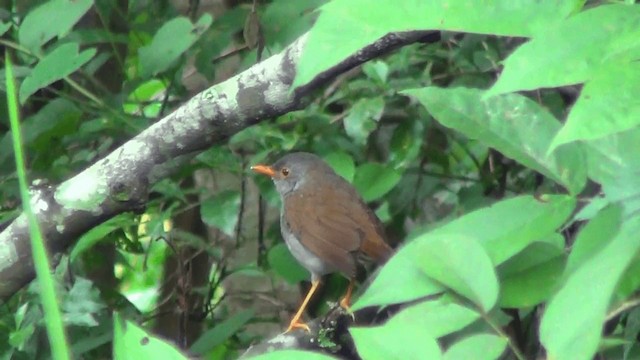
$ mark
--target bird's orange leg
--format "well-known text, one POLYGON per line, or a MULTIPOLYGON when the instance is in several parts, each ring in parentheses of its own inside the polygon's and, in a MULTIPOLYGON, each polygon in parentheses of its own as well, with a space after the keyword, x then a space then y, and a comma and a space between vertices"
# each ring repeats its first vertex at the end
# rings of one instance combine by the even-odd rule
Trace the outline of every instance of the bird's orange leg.
POLYGON ((307 332, 311 331, 308 325, 300 321, 300 319, 313 294, 314 294, 316 290, 319 285, 320 281, 312 281, 312 285, 300 307, 295 315, 292 319, 288 328, 285 332, 286 333, 298 328, 306 330, 307 332))
POLYGON ((350 306, 352 294, 354 284, 354 280, 355 279, 351 278, 345 296, 341 299, 340 304, 340 305, 343 309, 348 310, 350 309, 350 306))

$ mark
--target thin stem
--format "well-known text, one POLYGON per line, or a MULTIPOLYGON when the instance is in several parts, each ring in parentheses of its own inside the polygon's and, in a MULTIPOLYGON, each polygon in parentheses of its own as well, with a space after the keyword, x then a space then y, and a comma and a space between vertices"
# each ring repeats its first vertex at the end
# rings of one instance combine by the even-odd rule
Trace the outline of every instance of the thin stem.
POLYGON ((621 313, 630 309, 640 306, 640 297, 636 297, 628 300, 620 304, 619 306, 606 316, 606 321, 608 321, 614 318, 620 314, 621 313))
POLYGON ((33 258, 38 284, 40 288, 39 294, 44 311, 46 327, 53 358, 59 360, 71 359, 64 331, 64 326, 57 301, 53 277, 51 273, 51 268, 37 218, 33 211, 27 181, 24 156, 22 148, 23 141, 20 129, 16 88, 13 76, 12 65, 9 51, 5 51, 5 63, 7 98, 14 153, 22 203, 28 222, 33 258))
POLYGON ((526 360, 526 357, 522 353, 518 347, 514 344, 512 339, 499 327, 501 326, 496 325, 489 316, 482 311, 479 311, 482 317, 493 330, 500 336, 507 340, 507 344, 514 354, 518 360, 526 360))

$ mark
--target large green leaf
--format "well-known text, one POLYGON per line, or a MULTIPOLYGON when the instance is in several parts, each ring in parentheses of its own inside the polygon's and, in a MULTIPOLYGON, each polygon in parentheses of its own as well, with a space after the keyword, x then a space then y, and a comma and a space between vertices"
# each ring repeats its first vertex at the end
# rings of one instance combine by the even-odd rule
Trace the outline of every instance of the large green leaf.
POLYGON ((68 43, 58 47, 39 61, 33 70, 25 79, 20 88, 19 97, 21 103, 25 103, 28 97, 38 90, 51 84, 56 81, 68 76, 90 60, 96 53, 96 49, 87 49, 79 53, 79 46, 75 43, 68 43))
POLYGON ((624 207, 625 213, 632 213, 640 208, 640 163, 640 156, 636 156, 640 150, 640 126, 636 128, 597 139, 584 142, 587 158, 588 175, 593 180, 601 184, 609 202, 621 202, 624 207))
MULTIPOLYGON (((514 257, 502 264, 497 270, 500 278, 501 292, 499 302, 501 308, 522 308, 534 306, 548 299, 554 292, 562 276, 566 261, 563 244, 559 246, 548 242, 535 242, 514 257)), ((562 243, 564 239, 558 234, 554 234, 562 243)))
POLYGON ((321 13, 310 33, 300 63, 294 85, 305 84, 318 74, 390 32, 417 30, 443 30, 480 33, 510 36, 530 36, 539 30, 546 29, 582 6, 583 0, 560 1, 510 0, 500 0, 482 3, 481 7, 475 0, 461 0, 457 1, 439 0, 425 1, 415 0, 411 1, 377 0, 374 7, 369 0, 334 0, 321 7, 321 13))
POLYGON ((93 0, 51 0, 29 12, 20 25, 19 30, 19 39, 20 45, 38 54, 40 46, 46 43, 55 37, 61 38, 68 34, 73 27, 90 8, 93 4, 93 0))
POLYGON ((618 206, 611 206, 604 211, 602 210, 590 221, 580 233, 573 245, 568 260, 566 270, 566 274, 571 274, 582 266, 587 261, 597 254, 601 253, 617 233, 621 225, 622 219, 622 209, 618 206))
POLYGON ((404 309, 394 316, 395 321, 406 323, 415 322, 420 326, 428 330, 430 335, 435 338, 439 338, 451 334, 464 328, 475 321, 480 318, 480 313, 464 306, 460 305, 454 301, 452 296, 444 294, 433 300, 424 301, 408 307, 404 309))
POLYGON ((483 91, 478 89, 460 88, 447 89, 434 87, 403 91, 403 93, 416 97, 439 122, 446 126, 454 129, 473 139, 477 139, 487 146, 494 148, 510 158, 545 175, 564 186, 573 193, 579 193, 586 184, 586 172, 583 155, 578 147, 565 147, 556 153, 549 155, 547 153, 551 140, 560 129, 560 124, 554 116, 535 102, 518 94, 499 96, 483 100, 483 91))
POLYGON ((430 329, 425 326, 415 318, 401 317, 395 316, 382 326, 367 328, 359 328, 353 327, 349 329, 354 341, 359 355, 364 359, 372 360, 379 359, 431 359, 436 360, 441 358, 441 351, 437 342, 431 334, 430 329))
MULTIPOLYGON (((514 256, 532 243, 549 237, 565 222, 575 207, 575 199, 569 196, 557 195, 549 195, 539 200, 531 196, 523 196, 502 201, 488 207, 477 210, 438 228, 418 236, 411 242, 399 250, 380 271, 378 275, 367 290, 352 307, 357 309, 373 305, 383 305, 404 302, 443 291, 442 285, 430 278, 423 267, 429 257, 438 256, 438 254, 425 254, 421 244, 451 237, 459 239, 473 238, 478 241, 487 253, 493 265, 499 265, 514 256), (391 287, 395 291, 388 291, 391 287)), ((461 242, 459 251, 464 253, 463 242, 461 242)))
POLYGON ((385 305, 404 302, 416 299, 443 291, 444 287, 428 277, 420 267, 409 256, 409 250, 403 248, 386 263, 367 290, 352 306, 353 311, 369 306, 376 305, 385 305), (393 292, 388 290, 393 288, 393 292))
POLYGON ((140 76, 144 78, 157 74, 168 69, 200 36, 212 24, 212 19, 210 15, 206 14, 200 18, 196 24, 192 24, 187 17, 178 17, 165 23, 157 32, 154 36, 152 42, 148 45, 139 49, 140 76))
POLYGON ((466 297, 480 307, 483 311, 488 312, 496 303, 499 291, 497 278, 491 260, 482 245, 473 237, 449 234, 439 237, 429 236, 428 240, 421 241, 421 237, 415 240, 416 244, 411 255, 415 263, 419 265, 426 275, 447 287, 466 297))
POLYGON ((135 360, 148 358, 186 360, 188 358, 179 352, 176 348, 160 339, 152 336, 140 327, 130 321, 124 319, 118 313, 114 313, 114 320, 113 356, 115 360, 135 360))
POLYGON ((500 264, 521 251, 532 242, 543 239, 554 233, 569 217, 575 206, 575 198, 562 195, 550 195, 537 199, 532 196, 521 196, 499 202, 491 206, 474 211, 459 219, 434 230, 432 234, 446 235, 451 234, 459 234, 477 238, 486 250, 495 266, 500 264))
POLYGON ((581 92, 580 96, 571 110, 565 124, 555 137, 548 151, 553 151, 557 146, 577 140, 586 140, 600 138, 618 132, 630 129, 640 124, 640 70, 640 62, 620 63, 616 63, 601 68, 594 75, 593 79, 587 82, 581 92))
POLYGON ((640 15, 640 6, 618 4, 612 5, 600 6, 587 10, 569 18, 557 26, 551 26, 537 33, 531 41, 518 48, 504 62, 504 69, 500 77, 487 95, 493 95, 516 91, 559 86, 580 83, 592 78, 595 72, 605 63, 612 60, 618 63, 624 60, 631 61, 640 57, 640 27, 637 26, 640 15))
POLYGON ((596 218, 581 231, 576 240, 576 246, 583 241, 593 240, 593 236, 606 237, 601 242, 605 245, 579 263, 575 269, 570 269, 565 284, 549 303, 542 320, 540 331, 540 338, 547 351, 548 357, 555 359, 590 359, 595 355, 602 335, 602 326, 606 318, 607 310, 617 283, 640 247, 640 243, 637 237, 640 232, 640 216, 627 218, 620 224, 621 211, 618 206, 610 206, 601 211, 596 218), (601 217, 612 221, 596 221, 601 217))

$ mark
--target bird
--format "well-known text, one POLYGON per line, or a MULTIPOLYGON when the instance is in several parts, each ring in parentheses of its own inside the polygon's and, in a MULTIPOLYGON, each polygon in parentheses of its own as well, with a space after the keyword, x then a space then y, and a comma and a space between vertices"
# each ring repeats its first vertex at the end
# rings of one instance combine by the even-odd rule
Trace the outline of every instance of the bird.
POLYGON ((255 165, 251 167, 254 172, 269 176, 273 181, 282 201, 280 221, 281 234, 289 250, 297 261, 310 272, 312 285, 298 310, 292 319, 285 333, 298 329, 310 331, 309 326, 301 320, 304 310, 321 282, 322 276, 330 273, 339 272, 349 279, 349 284, 344 296, 340 301, 340 306, 345 309, 349 309, 357 268, 357 256, 363 253, 380 264, 386 262, 395 251, 388 245, 381 221, 366 204, 353 186, 346 180, 337 174, 329 165, 316 155, 304 152, 295 152, 284 156, 271 165, 255 165))

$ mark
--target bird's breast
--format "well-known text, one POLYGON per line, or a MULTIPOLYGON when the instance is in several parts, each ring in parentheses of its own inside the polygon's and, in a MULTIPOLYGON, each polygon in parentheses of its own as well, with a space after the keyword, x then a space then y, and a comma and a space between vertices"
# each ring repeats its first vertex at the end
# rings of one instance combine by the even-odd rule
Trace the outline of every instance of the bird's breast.
POLYGON ((296 260, 312 274, 312 279, 318 279, 323 275, 335 271, 332 267, 304 246, 298 237, 292 232, 288 223, 287 222, 284 208, 281 212, 280 224, 281 222, 281 232, 284 240, 289 250, 296 260))

